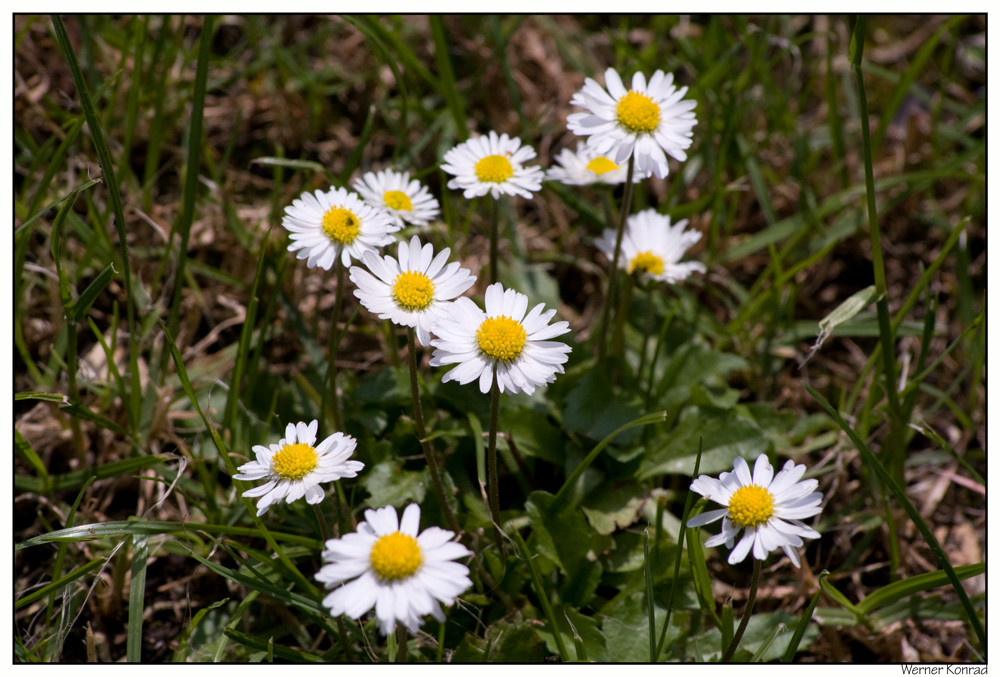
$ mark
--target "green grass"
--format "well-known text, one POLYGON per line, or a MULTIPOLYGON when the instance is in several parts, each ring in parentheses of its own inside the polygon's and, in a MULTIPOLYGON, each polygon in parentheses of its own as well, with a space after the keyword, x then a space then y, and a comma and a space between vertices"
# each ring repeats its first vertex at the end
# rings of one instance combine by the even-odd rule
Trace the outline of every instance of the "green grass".
POLYGON ((18 16, 14 23, 14 644, 16 662, 165 661, 391 662, 718 661, 734 641, 734 661, 985 661, 986 189, 985 16, 614 16, 18 16), (532 200, 508 199, 498 205, 499 280, 570 321, 566 373, 534 394, 499 397, 495 469, 488 439, 492 402, 474 386, 443 382, 420 348, 412 383, 406 331, 386 325, 358 304, 347 276, 307 267, 288 252, 283 211, 302 191, 344 186, 367 170, 393 166, 420 179, 441 203, 442 217, 418 234, 480 276, 468 294, 480 304, 490 270, 491 206, 448 189, 440 158, 459 141, 495 129, 534 147, 543 168, 578 139, 564 127, 573 93, 607 69, 672 72, 698 106, 693 145, 665 179, 636 183, 630 212, 654 207, 704 234, 687 256, 709 268, 681 284, 636 289, 627 277, 607 331, 609 354, 597 359, 609 266, 592 241, 616 221, 624 191, 546 183, 532 200), (351 532, 366 509, 419 502, 424 528, 457 520, 473 584, 439 622, 428 618, 418 633, 382 638, 372 620, 329 616, 317 581, 324 535, 351 532), (684 529, 687 516, 703 507, 687 489, 695 472, 715 475, 761 453, 806 464, 824 494, 824 511, 812 521, 823 536, 802 546, 800 570, 775 554, 764 561, 755 609, 740 638, 752 561, 727 565, 728 550, 702 545, 719 528, 684 529), (288 422, 313 420, 355 436, 362 474, 330 485, 317 511, 303 502, 277 504, 261 518, 234 474, 256 444, 276 443, 288 422), (418 430, 426 426, 425 443, 439 458, 447 511, 435 490, 418 430), (494 534, 483 485, 498 488, 500 534, 494 534), (423 422, 413 419, 413 392, 422 398, 423 422))

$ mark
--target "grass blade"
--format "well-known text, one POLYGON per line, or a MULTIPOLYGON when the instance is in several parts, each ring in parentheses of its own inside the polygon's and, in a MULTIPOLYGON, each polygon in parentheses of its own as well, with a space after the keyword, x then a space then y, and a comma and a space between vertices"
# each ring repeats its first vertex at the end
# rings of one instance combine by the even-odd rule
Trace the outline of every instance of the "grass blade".
POLYGON ((143 622, 144 600, 148 552, 148 538, 144 535, 136 535, 132 537, 133 550, 131 568, 131 577, 128 610, 126 659, 130 663, 141 663, 141 654, 143 631, 143 622))
POLYGON ((985 655, 987 643, 985 633, 980 621, 973 608, 970 600, 955 571, 936 538, 916 508, 868 446, 854 431, 833 407, 816 391, 809 384, 804 384, 805 388, 820 404, 844 431, 861 454, 866 464, 872 468, 896 498, 919 531, 937 559, 956 592, 965 611, 969 622, 975 632, 985 655))
POLYGON ((127 317, 129 340, 130 396, 126 403, 131 431, 135 432, 138 426, 141 395, 138 364, 138 345, 139 335, 135 315, 138 295, 133 293, 124 211, 119 184, 115 174, 114 165, 84 79, 61 18, 54 14, 52 18, 57 41, 67 61, 107 185, 114 215, 114 220, 122 256, 124 285, 129 298, 127 305, 127 317))

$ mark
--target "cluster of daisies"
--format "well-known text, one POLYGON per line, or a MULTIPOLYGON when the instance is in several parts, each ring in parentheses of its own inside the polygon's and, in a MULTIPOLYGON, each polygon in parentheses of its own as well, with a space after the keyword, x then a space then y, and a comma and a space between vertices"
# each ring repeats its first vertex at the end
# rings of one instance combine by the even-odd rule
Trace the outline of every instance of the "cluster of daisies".
MULTIPOLYGON (((433 348, 430 366, 451 366, 441 381, 477 382, 480 390, 530 394, 562 373, 571 347, 554 339, 569 332, 568 322, 551 322, 556 311, 539 304, 529 309, 528 297, 497 282, 485 288, 484 309, 464 295, 477 281, 470 271, 415 235, 397 243, 395 255, 378 253, 405 227, 425 227, 439 216, 439 203, 419 181, 402 171, 368 172, 349 189, 339 188, 304 193, 288 207, 282 224, 290 233, 289 250, 311 267, 348 269, 359 302, 376 316, 412 331, 420 345, 433 348)), ((667 155, 683 162, 695 126, 694 102, 683 99, 687 89, 675 87, 672 76, 657 70, 649 79, 637 72, 627 90, 615 69, 606 70, 604 88, 589 78, 571 102, 585 110, 568 116, 568 129, 587 139, 572 150, 564 149, 548 171, 528 165, 537 155, 517 138, 490 132, 454 147, 444 155, 441 169, 452 176, 447 185, 467 197, 512 195, 530 199, 546 179, 571 185, 614 184, 668 175, 667 155)), ((472 554, 451 531, 432 526, 419 532, 420 508, 409 504, 399 518, 393 505, 367 511, 356 532, 327 541, 317 579, 332 590, 323 601, 333 614, 359 618, 374 607, 379 629, 388 635, 399 622, 415 632, 426 614, 443 621, 442 608, 471 586, 468 567, 456 561, 472 554)), ((765 456, 759 457, 751 477, 742 458, 717 480, 700 476, 691 488, 729 507, 697 516, 691 526, 723 518, 723 532, 708 542, 733 547, 738 531, 747 530, 729 560, 739 561, 752 549, 758 559, 780 546, 798 566, 794 547, 818 535, 799 520, 820 511, 814 480, 799 482, 805 468, 790 463, 775 477, 765 456)), ((317 444, 318 422, 289 424, 278 444, 253 446, 256 458, 240 467, 236 480, 266 480, 243 495, 258 498, 258 517, 281 500, 317 504, 325 498, 321 484, 358 475, 364 464, 350 458, 356 447, 355 439, 337 431, 317 444)), ((629 217, 620 241, 621 267, 646 279, 675 283, 705 269, 701 263, 680 260, 701 235, 650 208, 629 217)), ((610 258, 616 243, 616 232, 608 229, 594 244, 610 258)))

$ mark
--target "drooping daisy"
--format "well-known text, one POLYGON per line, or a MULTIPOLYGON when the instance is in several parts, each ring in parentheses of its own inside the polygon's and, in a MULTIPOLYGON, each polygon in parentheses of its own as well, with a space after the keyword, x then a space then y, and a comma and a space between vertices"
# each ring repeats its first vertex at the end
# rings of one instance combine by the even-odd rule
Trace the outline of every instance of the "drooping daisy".
POLYGON ((328 191, 305 192, 286 209, 281 225, 291 232, 289 250, 296 253, 297 259, 306 259, 308 267, 318 266, 329 271, 339 255, 344 266, 350 265, 351 258, 360 259, 365 250, 383 246, 393 241, 391 234, 399 229, 386 212, 364 203, 358 195, 343 188, 332 188, 328 191))
POLYGON ((262 497, 257 506, 257 516, 264 515, 271 505, 284 499, 289 504, 304 496, 308 504, 318 504, 325 496, 320 484, 343 478, 355 477, 364 466, 362 462, 348 459, 356 449, 356 439, 337 431, 315 446, 318 421, 314 420, 308 424, 301 422, 287 424, 284 438, 268 447, 256 444, 253 448, 257 458, 239 467, 240 473, 232 476, 239 480, 268 480, 265 484, 246 491, 242 496, 253 497, 262 497))
MULTIPOLYGON (((705 272, 705 265, 699 262, 679 262, 685 251, 702 237, 699 231, 685 230, 688 220, 682 220, 672 225, 669 216, 659 214, 653 209, 648 209, 628 217, 626 224, 626 229, 622 237, 619 266, 625 268, 628 273, 640 272, 643 278, 676 283, 685 279, 693 272, 705 272)), ((607 229, 594 244, 612 260, 615 246, 616 231, 607 229)))
POLYGON ((453 532, 432 525, 419 534, 420 506, 409 504, 398 522, 395 507, 389 506, 365 511, 365 520, 358 525, 357 531, 326 542, 322 557, 326 563, 314 577, 328 588, 338 587, 327 595, 322 602, 335 617, 342 614, 354 619, 359 618, 374 606, 379 628, 384 636, 392 633, 398 620, 414 633, 418 631, 423 616, 429 614, 439 621, 445 620, 439 603, 451 605, 456 597, 471 586, 468 567, 452 560, 473 554, 464 546, 452 540, 453 532))
POLYGON ((478 379, 481 392, 490 392, 495 364, 499 391, 533 393, 535 387, 555 381, 555 375, 561 373, 571 348, 563 342, 546 340, 569 332, 569 323, 564 321, 548 325, 556 310, 544 311, 544 304, 538 304, 527 313, 528 297, 511 289, 505 290, 500 282, 487 287, 485 295, 485 312, 466 296, 453 301, 449 314, 435 326, 434 332, 439 338, 430 341, 435 348, 430 366, 458 365, 445 374, 441 381, 457 380, 462 385, 478 379))
POLYGON ((525 167, 523 163, 537 156, 532 146, 521 145, 520 139, 508 137, 506 133, 499 136, 491 130, 487 136, 474 137, 456 146, 445 153, 442 169, 455 177, 448 181, 447 188, 464 190, 463 197, 468 198, 491 194, 494 199, 503 194, 516 195, 531 199, 534 192, 540 190, 543 177, 543 170, 537 166, 525 167))
POLYGON ((435 323, 447 313, 452 300, 467 290, 477 279, 456 261, 446 265, 451 249, 445 248, 435 256, 431 243, 421 246, 418 236, 413 236, 409 243, 399 242, 397 258, 381 256, 372 251, 365 251, 363 261, 371 273, 358 266, 350 267, 350 278, 356 285, 355 295, 368 310, 399 325, 414 327, 420 345, 429 346, 431 332, 435 323))
POLYGON ((708 524, 722 518, 722 532, 707 539, 705 545, 711 547, 725 543, 732 551, 728 559, 730 564, 741 562, 752 549, 754 557, 760 560, 765 559, 769 552, 780 547, 797 568, 800 564, 795 547, 803 545, 803 538, 815 539, 821 535, 800 520, 821 513, 822 493, 814 491, 819 483, 814 479, 799 481, 807 469, 789 459, 776 476, 766 455, 762 454, 756 459, 752 477, 747 462, 741 457, 735 458, 733 472, 724 472, 716 479, 703 474, 692 482, 691 489, 727 508, 704 512, 690 519, 686 526, 696 527, 708 524), (745 529, 745 533, 738 543, 733 547, 739 532, 745 529))
MULTIPOLYGON (((575 151, 565 148, 554 158, 559 166, 550 167, 546 172, 546 179, 570 185, 588 185, 596 183, 602 183, 611 185, 624 183, 627 178, 627 168, 614 163, 607 155, 598 153, 596 149, 580 141, 575 151)), ((639 172, 633 172, 633 182, 640 182, 645 176, 639 172)))
POLYGON ((405 223, 415 226, 425 226, 438 216, 439 210, 438 201, 429 193, 428 188, 415 179, 411 181, 408 172, 398 172, 391 170, 383 170, 378 172, 369 172, 354 182, 354 188, 369 205, 384 209, 399 228, 403 227, 405 223))
POLYGON ((692 143, 692 130, 696 123, 695 101, 683 100, 687 87, 677 89, 673 83, 673 75, 657 70, 647 82, 643 73, 638 72, 633 75, 631 89, 626 90, 616 69, 608 68, 605 73, 606 90, 591 78, 586 79, 584 87, 572 97, 571 103, 587 110, 569 115, 566 121, 569 129, 579 135, 588 135, 587 143, 601 154, 607 154, 617 164, 622 164, 634 153, 636 171, 664 178, 669 172, 665 153, 681 161, 686 159, 685 151, 692 143))

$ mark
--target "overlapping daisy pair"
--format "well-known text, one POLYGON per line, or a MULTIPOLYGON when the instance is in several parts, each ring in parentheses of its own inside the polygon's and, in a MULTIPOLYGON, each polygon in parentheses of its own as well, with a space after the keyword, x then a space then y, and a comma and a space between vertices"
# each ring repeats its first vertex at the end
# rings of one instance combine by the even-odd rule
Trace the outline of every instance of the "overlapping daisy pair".
POLYGON ((618 72, 612 67, 605 71, 605 89, 592 79, 586 78, 584 87, 572 97, 571 103, 587 110, 568 115, 567 122, 569 129, 579 135, 588 136, 587 143, 599 153, 606 154, 619 166, 633 156, 637 172, 662 178, 668 175, 667 154, 681 161, 686 159, 685 150, 692 144, 692 130, 697 121, 694 112, 695 102, 683 99, 688 87, 675 88, 672 75, 657 69, 647 82, 644 74, 638 71, 633 75, 630 89, 626 89, 618 72))

